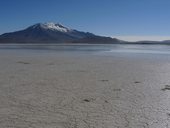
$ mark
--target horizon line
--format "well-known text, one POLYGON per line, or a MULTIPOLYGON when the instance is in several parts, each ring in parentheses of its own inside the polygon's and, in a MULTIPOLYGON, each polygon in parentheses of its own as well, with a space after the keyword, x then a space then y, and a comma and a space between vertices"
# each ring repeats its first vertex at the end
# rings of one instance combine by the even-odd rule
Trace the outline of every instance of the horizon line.
POLYGON ((152 35, 151 36, 147 35, 136 35, 138 36, 134 35, 135 36, 131 35, 127 35, 123 36, 119 35, 120 36, 111 36, 112 38, 116 38, 121 40, 128 41, 136 42, 137 41, 163 41, 170 40, 170 36, 166 36, 152 35))

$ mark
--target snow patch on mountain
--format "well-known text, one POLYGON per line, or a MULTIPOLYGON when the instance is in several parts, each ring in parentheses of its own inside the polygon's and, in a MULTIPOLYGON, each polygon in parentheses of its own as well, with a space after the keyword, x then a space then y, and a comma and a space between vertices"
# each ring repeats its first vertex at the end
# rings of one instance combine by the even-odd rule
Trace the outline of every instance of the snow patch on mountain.
POLYGON ((62 25, 57 23, 57 24, 50 22, 52 23, 47 23, 41 24, 41 28, 42 27, 45 29, 53 30, 54 31, 67 32, 71 31, 72 30, 62 25))

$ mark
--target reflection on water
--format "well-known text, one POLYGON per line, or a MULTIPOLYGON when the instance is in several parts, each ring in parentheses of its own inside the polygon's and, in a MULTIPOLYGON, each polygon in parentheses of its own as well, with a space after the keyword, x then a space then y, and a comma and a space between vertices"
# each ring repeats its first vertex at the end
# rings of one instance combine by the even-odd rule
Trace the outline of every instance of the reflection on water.
POLYGON ((145 53, 160 54, 170 54, 170 46, 168 45, 118 45, 120 46, 115 49, 111 49, 111 50, 107 52, 111 52, 126 53, 145 53))
POLYGON ((168 45, 145 45, 137 44, 139 45, 131 44, 124 44, 100 45, 33 45, 29 44, 23 45, 11 44, 13 45, 0 45, 0 50, 12 50, 10 49, 17 50, 47 50, 58 51, 63 52, 61 51, 72 52, 77 52, 75 51, 82 52, 98 52, 102 53, 104 52, 105 54, 110 53, 144 53, 161 54, 170 54, 170 46, 168 45))

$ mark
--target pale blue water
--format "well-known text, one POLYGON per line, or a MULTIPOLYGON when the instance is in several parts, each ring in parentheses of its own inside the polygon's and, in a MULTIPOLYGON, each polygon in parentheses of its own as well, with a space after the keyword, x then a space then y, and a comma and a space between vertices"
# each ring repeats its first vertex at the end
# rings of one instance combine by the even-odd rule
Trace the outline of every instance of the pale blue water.
POLYGON ((170 45, 144 45, 126 44, 114 44, 110 45, 0 45, 0 50, 15 50, 20 51, 20 50, 42 51, 40 52, 44 51, 61 52, 76 52, 91 53, 104 54, 108 54, 110 55, 114 53, 138 53, 143 54, 141 53, 150 54, 170 54, 170 45))

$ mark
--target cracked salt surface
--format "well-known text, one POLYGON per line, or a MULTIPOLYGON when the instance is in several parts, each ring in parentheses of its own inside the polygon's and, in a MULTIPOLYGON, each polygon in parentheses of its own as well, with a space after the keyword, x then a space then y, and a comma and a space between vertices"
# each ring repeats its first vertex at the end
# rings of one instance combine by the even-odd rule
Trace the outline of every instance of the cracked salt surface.
POLYGON ((170 82, 169 76, 170 70, 170 56, 148 55, 146 56, 142 55, 128 56, 124 54, 114 54, 113 56, 87 55, 70 54, 66 54, 51 52, 34 52, 11 50, 13 51, 0 51, 0 127, 5 128, 170 128, 170 91, 168 91, 170 82))

